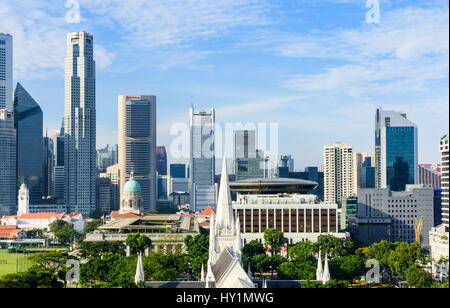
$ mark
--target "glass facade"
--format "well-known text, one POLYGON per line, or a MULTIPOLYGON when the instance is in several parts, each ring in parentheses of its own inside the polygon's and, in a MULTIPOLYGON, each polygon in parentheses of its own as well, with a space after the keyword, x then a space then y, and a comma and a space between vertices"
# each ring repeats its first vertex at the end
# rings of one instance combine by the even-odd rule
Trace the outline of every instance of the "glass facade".
POLYGON ((415 131, 414 127, 386 127, 386 156, 387 186, 390 190, 397 191, 404 191, 406 187, 406 184, 415 184, 415 131))
POLYGON ((43 184, 42 182, 43 172, 43 114, 41 108, 22 86, 19 82, 16 87, 14 95, 15 121, 15 127, 17 131, 17 191, 22 183, 26 183, 29 189, 30 197, 30 203, 36 203, 42 200, 43 190, 42 192, 43 184))

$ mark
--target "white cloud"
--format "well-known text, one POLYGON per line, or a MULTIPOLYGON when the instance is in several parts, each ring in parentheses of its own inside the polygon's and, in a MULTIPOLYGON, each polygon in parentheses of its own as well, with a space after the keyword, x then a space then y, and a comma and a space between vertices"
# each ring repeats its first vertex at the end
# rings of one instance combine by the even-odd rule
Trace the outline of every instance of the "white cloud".
POLYGON ((363 25, 362 29, 356 30, 338 30, 327 33, 321 32, 314 35, 295 39, 300 43, 283 43, 272 49, 276 54, 288 57, 311 58, 338 61, 342 63, 323 67, 317 73, 307 74, 300 74, 293 76, 282 85, 301 91, 328 91, 343 92, 358 97, 365 93, 389 93, 395 91, 408 91, 425 90, 436 81, 448 79, 449 25, 448 21, 449 15, 448 11, 441 8, 429 9, 406 8, 390 12, 386 12, 382 23, 376 26, 372 25, 363 25))

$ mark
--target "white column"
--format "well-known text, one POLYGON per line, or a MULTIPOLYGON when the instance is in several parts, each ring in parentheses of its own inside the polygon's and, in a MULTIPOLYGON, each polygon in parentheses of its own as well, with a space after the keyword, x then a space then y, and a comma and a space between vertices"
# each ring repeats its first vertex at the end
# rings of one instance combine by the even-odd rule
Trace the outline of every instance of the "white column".
POLYGON ((306 223, 306 209, 303 209, 304 213, 304 233, 308 232, 307 231, 306 228, 307 230, 306 223))
POLYGON ((319 233, 323 232, 322 231, 322 219, 321 212, 321 208, 319 208, 319 233))
POLYGON ((258 229, 259 227, 258 233, 261 233, 261 211, 262 213, 261 208, 258 209, 259 215, 258 220, 259 218, 259 224, 258 229))
MULTIPOLYGON (((330 232, 330 210, 328 207, 327 211, 327 215, 328 227, 327 225, 328 229, 328 232, 330 232)), ((338 223, 337 221, 336 223, 338 223)))
POLYGON ((253 234, 254 230, 254 215, 253 217, 254 213, 254 210, 255 209, 251 208, 251 231, 253 234))

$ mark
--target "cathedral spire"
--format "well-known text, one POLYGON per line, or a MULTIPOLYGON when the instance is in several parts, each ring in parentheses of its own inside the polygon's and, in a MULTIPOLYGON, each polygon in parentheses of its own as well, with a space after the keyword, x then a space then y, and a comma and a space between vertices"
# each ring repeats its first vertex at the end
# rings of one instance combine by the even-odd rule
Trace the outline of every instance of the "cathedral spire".
POLYGON ((318 263, 316 273, 316 280, 318 281, 322 281, 323 277, 322 263, 321 254, 321 250, 319 249, 318 259, 318 263))
POLYGON ((328 254, 326 254, 325 258, 325 262, 323 276, 323 280, 322 278, 323 283, 326 283, 331 280, 329 269, 328 260, 328 254))
POLYGON ((234 227, 233 214, 232 210, 231 195, 229 187, 227 170, 226 159, 224 154, 222 172, 221 177, 219 194, 218 198, 217 207, 217 224, 219 229, 226 227, 230 227, 230 229, 234 227))

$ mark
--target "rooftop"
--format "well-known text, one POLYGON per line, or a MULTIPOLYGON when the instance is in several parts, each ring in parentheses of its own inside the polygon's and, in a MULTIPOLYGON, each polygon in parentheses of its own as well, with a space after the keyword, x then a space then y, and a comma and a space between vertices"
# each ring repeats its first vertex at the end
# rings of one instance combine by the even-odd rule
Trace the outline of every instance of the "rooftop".
POLYGON ((230 187, 231 191, 240 193, 241 194, 267 194, 290 193, 296 193, 305 194, 311 191, 318 186, 318 183, 311 181, 299 179, 279 178, 257 178, 255 179, 248 179, 230 182, 230 187))

